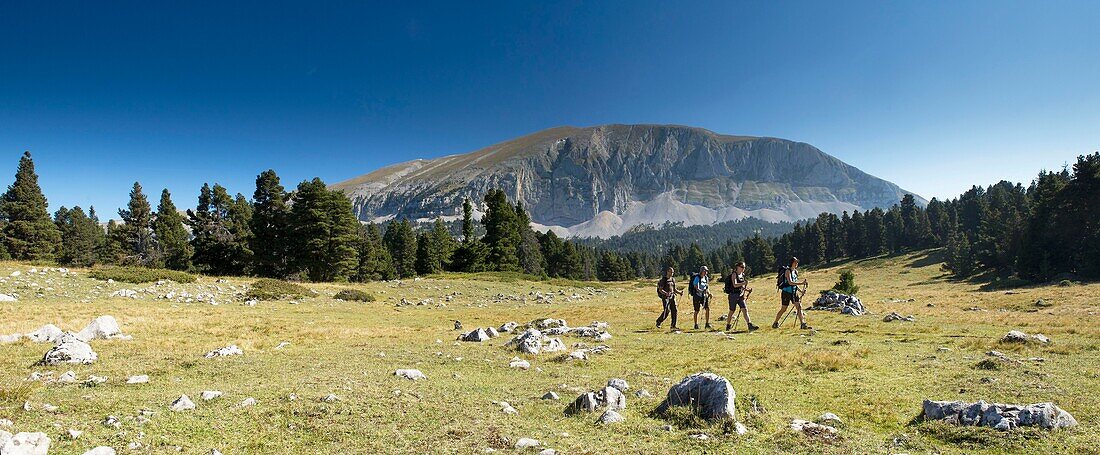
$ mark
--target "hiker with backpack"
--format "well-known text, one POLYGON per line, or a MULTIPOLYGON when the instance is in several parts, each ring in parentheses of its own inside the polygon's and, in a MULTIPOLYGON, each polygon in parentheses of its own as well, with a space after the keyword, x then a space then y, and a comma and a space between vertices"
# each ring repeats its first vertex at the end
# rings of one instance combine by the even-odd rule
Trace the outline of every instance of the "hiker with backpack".
POLYGON ((682 295, 683 291, 677 289, 674 277, 674 270, 671 266, 666 269, 664 274, 657 284, 657 294, 661 298, 663 305, 663 310, 656 322, 656 327, 660 328, 665 319, 671 316, 671 330, 678 330, 677 323, 677 308, 675 299, 677 295, 682 295))
POLYGON ((798 276, 797 269, 799 262, 797 258, 792 256, 789 261, 789 265, 781 267, 777 275, 777 287, 781 293, 781 307, 772 325, 773 329, 778 329, 780 325, 780 319, 784 314, 790 304, 794 304, 794 309, 799 320, 801 329, 808 330, 813 329, 806 323, 801 304, 801 296, 799 290, 799 286, 809 286, 806 280, 799 281, 798 276))
POLYGON ((694 319, 694 329, 699 330, 698 317, 701 309, 705 311, 705 329, 708 330, 712 329, 709 320, 709 300, 711 296, 709 292, 709 270, 707 266, 702 266, 699 272, 692 274, 689 283, 689 294, 693 297, 694 319))
POLYGON ((725 280, 724 292, 728 295, 729 312, 727 316, 727 322, 725 330, 730 332, 731 326, 735 319, 735 313, 739 308, 747 325, 748 331, 756 331, 759 327, 751 323, 746 304, 748 298, 752 291, 748 286, 747 280, 745 276, 746 266, 745 262, 742 261, 737 263, 725 280))

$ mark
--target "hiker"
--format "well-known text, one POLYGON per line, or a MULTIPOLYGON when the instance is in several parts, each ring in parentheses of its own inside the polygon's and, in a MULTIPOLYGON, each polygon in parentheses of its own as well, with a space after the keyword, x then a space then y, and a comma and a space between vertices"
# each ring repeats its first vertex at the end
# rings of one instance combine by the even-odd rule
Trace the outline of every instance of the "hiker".
POLYGON ((777 314, 772 326, 773 330, 779 328, 780 320, 783 316, 789 305, 793 303, 801 328, 808 330, 813 328, 808 326, 805 320, 799 294, 798 287, 809 285, 806 280, 798 281, 798 276, 797 269, 799 262, 798 258, 792 256, 789 261, 789 265, 781 268, 777 280, 777 286, 781 292, 781 300, 782 306, 777 314))
POLYGON ((676 295, 682 295, 684 291, 676 289, 676 284, 674 278, 674 268, 670 266, 666 269, 664 274, 657 284, 657 292, 663 303, 663 311, 656 321, 656 327, 660 328, 665 319, 671 316, 671 330, 678 330, 677 323, 677 308, 675 299, 676 295))
POLYGON ((747 308, 747 300, 752 291, 748 286, 747 280, 745 276, 746 265, 743 261, 737 263, 725 280, 724 292, 728 295, 729 312, 727 316, 727 322, 725 330, 729 331, 735 318, 735 313, 739 307, 745 321, 749 332, 759 329, 759 327, 751 323, 747 308))
POLYGON ((694 319, 694 329, 699 330, 698 317, 701 309, 705 311, 705 330, 713 329, 709 322, 709 299, 711 295, 709 292, 709 270, 707 266, 702 266, 699 272, 692 275, 689 285, 689 293, 693 296, 694 319))

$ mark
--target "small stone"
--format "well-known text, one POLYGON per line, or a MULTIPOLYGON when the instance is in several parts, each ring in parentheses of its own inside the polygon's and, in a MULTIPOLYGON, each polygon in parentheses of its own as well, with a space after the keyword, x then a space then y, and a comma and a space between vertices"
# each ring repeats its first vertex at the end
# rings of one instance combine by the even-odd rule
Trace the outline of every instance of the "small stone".
POLYGON ((172 411, 182 411, 191 410, 195 409, 195 405, 187 395, 182 395, 169 406, 172 411))
POLYGON ((526 370, 530 368, 531 366, 529 362, 525 360, 515 357, 509 362, 509 367, 515 369, 521 369, 526 370))
POLYGON ((841 423, 841 419, 835 414, 830 412, 826 412, 818 418, 819 422, 830 422, 841 423))
POLYGON ((257 404, 257 400, 256 399, 252 397, 248 397, 238 404, 238 407, 249 407, 253 406, 257 404))
POLYGON ((68 437, 73 440, 77 439, 82 435, 83 431, 74 429, 69 429, 67 432, 68 437))
POLYGON ((148 375, 136 375, 134 376, 130 376, 125 383, 130 384, 141 384, 146 383, 150 380, 148 375))
POLYGON ((336 402, 341 401, 339 397, 334 394, 329 394, 327 395, 320 400, 328 403, 332 403, 336 402))
POLYGON ((396 376, 405 378, 413 381, 427 379, 427 378, 420 370, 414 369, 399 369, 394 372, 396 376))
POLYGON ((541 446, 541 442, 537 440, 530 438, 520 438, 515 444, 515 449, 520 449, 537 448, 541 446))
POLYGON ((223 395, 223 391, 211 390, 201 392, 200 398, 204 401, 210 401, 220 397, 223 395))
POLYGON ((83 453, 83 455, 116 455, 116 451, 112 448, 107 446, 98 446, 83 453))
POLYGON ((560 396, 556 393, 552 391, 549 391, 541 397, 541 399, 546 400, 553 400, 555 401, 560 400, 560 396))
POLYGON ((607 384, 609 387, 613 387, 617 389, 622 392, 626 392, 630 388, 626 380, 618 378, 613 378, 608 380, 607 384))

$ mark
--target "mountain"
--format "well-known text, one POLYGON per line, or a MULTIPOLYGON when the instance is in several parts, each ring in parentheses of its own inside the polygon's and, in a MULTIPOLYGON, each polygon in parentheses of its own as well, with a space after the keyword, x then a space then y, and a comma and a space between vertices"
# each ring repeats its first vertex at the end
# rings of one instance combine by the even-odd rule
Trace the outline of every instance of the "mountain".
POLYGON ((583 237, 609 237, 643 224, 659 226, 669 221, 691 226, 755 217, 767 221, 796 221, 827 212, 838 213, 894 205, 907 193, 894 184, 863 172, 807 144, 776 138, 722 135, 700 128, 666 125, 608 125, 589 127, 557 127, 510 140, 469 153, 427 160, 419 159, 384 167, 368 174, 333 185, 350 197, 361 220, 457 218, 465 196, 479 206, 488 189, 501 188, 513 199, 524 203, 538 229, 553 229, 560 235, 583 237))

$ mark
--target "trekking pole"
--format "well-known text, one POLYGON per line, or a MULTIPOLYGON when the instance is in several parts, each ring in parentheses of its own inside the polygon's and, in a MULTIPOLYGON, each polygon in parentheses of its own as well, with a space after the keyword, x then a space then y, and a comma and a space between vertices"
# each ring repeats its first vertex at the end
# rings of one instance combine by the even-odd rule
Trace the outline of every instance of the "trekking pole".
POLYGON ((730 332, 734 331, 738 322, 739 316, 742 310, 738 307, 733 316, 734 321, 728 321, 727 325, 730 325, 731 328, 729 330, 730 332))

